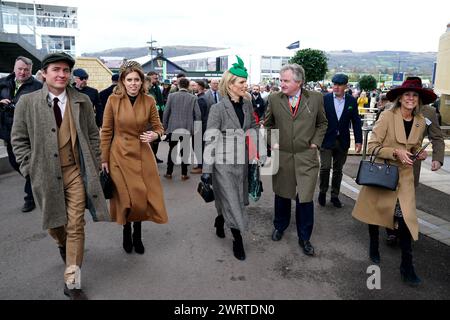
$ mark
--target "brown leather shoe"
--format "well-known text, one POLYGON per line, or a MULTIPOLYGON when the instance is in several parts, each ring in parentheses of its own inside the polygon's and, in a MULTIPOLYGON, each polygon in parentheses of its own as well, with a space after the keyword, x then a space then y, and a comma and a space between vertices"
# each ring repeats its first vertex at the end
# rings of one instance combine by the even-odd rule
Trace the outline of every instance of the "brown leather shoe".
POLYGON ((65 283, 64 288, 64 294, 70 298, 70 300, 88 300, 87 296, 85 294, 82 290, 83 289, 69 289, 65 283))
POLYGON ((190 179, 191 178, 187 175, 182 175, 181 178, 181 180, 185 181, 190 179))
POLYGON ((202 174, 202 168, 194 168, 191 170, 191 174, 202 174))

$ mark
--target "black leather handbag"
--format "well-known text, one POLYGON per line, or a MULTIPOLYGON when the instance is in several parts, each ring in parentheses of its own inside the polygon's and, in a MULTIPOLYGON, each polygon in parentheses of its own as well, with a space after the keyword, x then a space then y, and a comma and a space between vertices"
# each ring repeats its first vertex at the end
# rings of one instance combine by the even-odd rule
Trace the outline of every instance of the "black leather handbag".
POLYGON ((215 198, 213 190, 210 185, 205 183, 202 181, 201 180, 198 186, 197 191, 207 204, 208 203, 212 202, 216 199, 215 198))
POLYGON ((104 195, 106 199, 111 199, 113 196, 114 184, 109 174, 104 170, 102 170, 100 174, 100 181, 103 191, 104 195))
POLYGON ((398 167, 391 164, 386 160, 382 163, 375 163, 375 160, 382 147, 374 149, 369 161, 365 160, 361 160, 356 180, 357 184, 366 186, 377 187, 394 191, 397 189, 399 177, 398 167))

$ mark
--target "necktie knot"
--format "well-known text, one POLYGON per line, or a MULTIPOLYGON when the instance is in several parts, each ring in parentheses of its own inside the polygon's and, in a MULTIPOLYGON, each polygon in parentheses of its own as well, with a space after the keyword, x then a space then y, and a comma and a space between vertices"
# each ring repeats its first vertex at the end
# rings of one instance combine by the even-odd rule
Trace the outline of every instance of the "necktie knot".
POLYGON ((58 104, 59 102, 59 100, 56 96, 53 100, 53 109, 57 126, 58 126, 58 129, 61 126, 62 120, 61 110, 58 104))
POLYGON ((292 112, 296 113, 295 112, 297 105, 297 100, 298 102, 297 96, 292 96, 291 99, 291 106, 292 112))

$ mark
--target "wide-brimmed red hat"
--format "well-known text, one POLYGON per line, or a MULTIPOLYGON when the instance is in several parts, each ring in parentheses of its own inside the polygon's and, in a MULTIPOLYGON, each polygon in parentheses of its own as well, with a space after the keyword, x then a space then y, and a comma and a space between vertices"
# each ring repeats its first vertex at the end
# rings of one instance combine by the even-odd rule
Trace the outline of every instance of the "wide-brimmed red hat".
POLYGON ((432 90, 423 88, 421 78, 417 77, 407 77, 407 78, 402 84, 402 85, 389 91, 386 96, 392 102, 400 95, 408 91, 413 91, 418 93, 421 99, 423 104, 429 104, 434 102, 437 98, 437 96, 432 90))

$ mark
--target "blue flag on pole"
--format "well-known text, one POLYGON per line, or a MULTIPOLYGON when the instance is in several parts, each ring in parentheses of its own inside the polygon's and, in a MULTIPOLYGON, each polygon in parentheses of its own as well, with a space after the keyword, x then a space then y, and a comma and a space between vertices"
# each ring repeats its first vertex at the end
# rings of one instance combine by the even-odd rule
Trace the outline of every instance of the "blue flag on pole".
POLYGON ((287 49, 293 50, 291 49, 296 49, 300 48, 300 41, 297 41, 293 43, 288 46, 287 45, 287 49))

